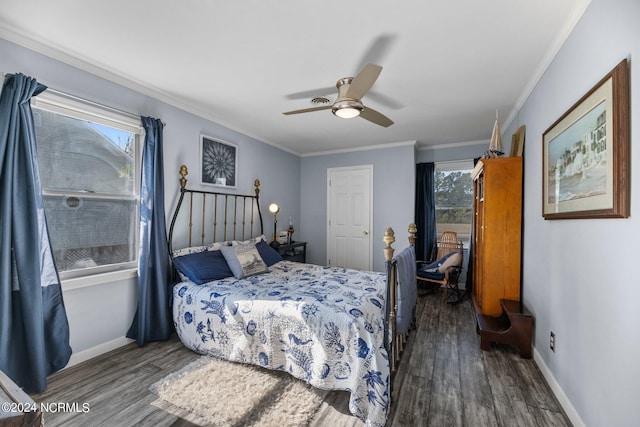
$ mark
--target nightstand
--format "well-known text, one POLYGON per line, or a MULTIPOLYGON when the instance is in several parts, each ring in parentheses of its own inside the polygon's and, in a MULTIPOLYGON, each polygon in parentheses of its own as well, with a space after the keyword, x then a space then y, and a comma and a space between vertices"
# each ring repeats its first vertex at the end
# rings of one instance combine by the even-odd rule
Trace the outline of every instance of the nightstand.
POLYGON ((307 242, 294 242, 290 244, 281 244, 277 249, 280 254, 284 260, 305 263, 306 261, 306 248, 307 242))

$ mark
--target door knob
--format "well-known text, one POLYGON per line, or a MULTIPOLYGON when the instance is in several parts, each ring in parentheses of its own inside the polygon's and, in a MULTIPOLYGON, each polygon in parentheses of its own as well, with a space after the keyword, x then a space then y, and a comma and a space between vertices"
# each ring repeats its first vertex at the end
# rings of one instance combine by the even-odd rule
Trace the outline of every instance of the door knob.
POLYGON ((364 230, 363 233, 364 235, 368 235, 369 234, 368 230, 364 230))

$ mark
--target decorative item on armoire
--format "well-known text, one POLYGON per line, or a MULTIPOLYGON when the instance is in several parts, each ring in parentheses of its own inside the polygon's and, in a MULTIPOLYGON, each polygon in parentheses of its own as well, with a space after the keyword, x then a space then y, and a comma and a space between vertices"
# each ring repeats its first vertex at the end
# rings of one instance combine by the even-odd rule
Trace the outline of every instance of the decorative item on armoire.
POLYGON ((525 132, 526 128, 524 124, 517 129, 517 130, 512 136, 512 140, 510 152, 510 157, 523 157, 523 150, 525 138, 525 132))
POLYGON ((489 156, 493 158, 494 157, 499 157, 504 155, 504 151, 502 147, 500 126, 498 120, 498 111, 496 108, 496 118, 493 129, 489 149, 489 156))

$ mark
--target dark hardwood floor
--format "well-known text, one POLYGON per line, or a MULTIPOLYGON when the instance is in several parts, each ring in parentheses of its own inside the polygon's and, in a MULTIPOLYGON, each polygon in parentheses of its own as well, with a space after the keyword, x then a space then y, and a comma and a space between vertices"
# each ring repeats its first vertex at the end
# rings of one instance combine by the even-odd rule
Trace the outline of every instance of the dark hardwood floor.
MULTIPOLYGON (((441 292, 419 296, 417 331, 412 332, 396 376, 392 396, 392 405, 387 426, 571 426, 532 359, 522 360, 516 351, 504 346, 494 346, 491 352, 481 352, 475 329, 475 319, 471 300, 466 300, 457 305, 444 305, 441 292)), ((193 426, 189 421, 171 414, 151 404, 157 397, 149 391, 150 385, 201 356, 183 347, 176 338, 167 342, 151 343, 142 348, 131 344, 52 375, 46 392, 31 396, 36 402, 53 402, 78 403, 78 411, 63 411, 44 414, 45 426, 60 426, 193 426), (84 402, 89 404, 89 411, 82 412, 84 402)), ((330 392, 324 402, 312 425, 316 427, 364 426, 348 412, 348 396, 346 392, 330 392)))

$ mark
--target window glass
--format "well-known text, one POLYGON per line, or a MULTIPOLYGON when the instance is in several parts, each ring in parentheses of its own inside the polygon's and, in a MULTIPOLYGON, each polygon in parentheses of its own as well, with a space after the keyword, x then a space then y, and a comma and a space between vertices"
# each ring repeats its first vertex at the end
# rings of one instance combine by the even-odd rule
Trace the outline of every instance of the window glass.
POLYGON ((93 104, 86 110, 72 102, 73 108, 65 108, 65 102, 58 100, 50 105, 45 99, 34 103, 33 108, 37 143, 39 168, 49 231, 57 267, 62 277, 73 277, 135 267, 137 262, 138 186, 138 148, 141 132, 139 127, 119 125, 118 121, 107 120, 114 114, 105 108, 104 115, 91 115, 100 108, 93 104))
POLYGON ((457 231, 458 239, 463 241, 464 245, 468 247, 471 230, 472 218, 473 192, 471 173, 473 169, 473 161, 436 163, 435 174, 436 229, 438 238, 443 231, 457 231))

